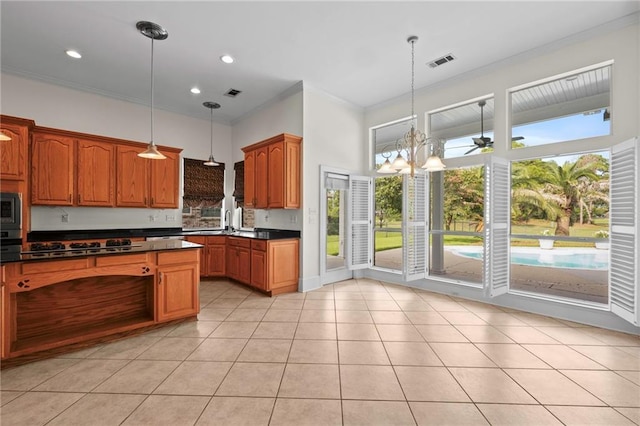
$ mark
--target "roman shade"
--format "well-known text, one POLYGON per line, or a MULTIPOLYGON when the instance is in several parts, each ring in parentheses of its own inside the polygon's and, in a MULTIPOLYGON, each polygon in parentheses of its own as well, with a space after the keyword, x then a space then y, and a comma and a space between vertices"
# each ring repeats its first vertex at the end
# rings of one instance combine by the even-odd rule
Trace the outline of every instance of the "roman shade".
POLYGON ((184 207, 214 207, 219 206, 224 197, 224 178, 225 164, 223 163, 217 166, 205 166, 202 160, 185 158, 184 161, 184 194, 183 199, 184 203, 184 207))

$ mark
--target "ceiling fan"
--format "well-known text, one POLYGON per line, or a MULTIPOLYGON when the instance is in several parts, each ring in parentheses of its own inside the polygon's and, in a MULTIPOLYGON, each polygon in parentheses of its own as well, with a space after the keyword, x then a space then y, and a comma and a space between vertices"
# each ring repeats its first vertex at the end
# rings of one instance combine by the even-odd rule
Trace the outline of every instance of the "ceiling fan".
MULTIPOLYGON (((491 147, 494 142, 490 137, 485 137, 483 133, 484 131, 484 122, 483 111, 486 104, 486 100, 482 100, 478 102, 481 114, 481 133, 480 137, 476 138, 472 138, 475 146, 463 154, 466 155, 478 149, 482 148, 491 147)), ((521 136, 517 136, 512 138, 512 142, 525 139, 521 136)))

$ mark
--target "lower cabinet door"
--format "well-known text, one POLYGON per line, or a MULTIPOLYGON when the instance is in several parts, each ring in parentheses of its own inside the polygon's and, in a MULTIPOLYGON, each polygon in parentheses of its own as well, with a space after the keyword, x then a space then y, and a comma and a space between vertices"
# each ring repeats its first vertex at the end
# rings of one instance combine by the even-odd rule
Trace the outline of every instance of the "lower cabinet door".
POLYGON ((237 280, 241 282, 246 284, 250 284, 251 280, 251 250, 247 248, 238 248, 238 264, 239 262, 238 271, 238 275, 237 280))
POLYGON ((195 315, 199 312, 198 291, 199 283, 198 270, 198 266, 194 264, 186 264, 158 267, 156 278, 158 295, 157 300, 157 319, 161 322, 195 315))
POLYGON ((207 276, 225 276, 226 272, 226 254, 227 250, 225 245, 208 245, 207 248, 207 262, 206 260, 207 268, 207 276))
POLYGON ((252 249, 251 254, 251 285, 264 291, 268 291, 267 272, 267 257, 265 251, 255 250, 252 249))

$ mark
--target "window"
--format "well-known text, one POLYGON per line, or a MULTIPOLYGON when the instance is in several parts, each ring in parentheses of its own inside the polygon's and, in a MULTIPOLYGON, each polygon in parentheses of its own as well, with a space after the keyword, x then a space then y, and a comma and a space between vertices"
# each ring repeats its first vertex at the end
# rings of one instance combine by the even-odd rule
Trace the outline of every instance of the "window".
POLYGON ((430 258, 430 275, 463 282, 483 284, 483 260, 484 256, 483 241, 484 219, 484 166, 475 166, 467 168, 451 169, 441 172, 431 174, 431 201, 430 240, 431 245, 430 258))
POLYGON ((429 113, 429 136, 444 140, 444 158, 451 158, 469 156, 492 151, 493 142, 494 98, 487 98, 468 102, 429 113))
POLYGON ((611 131, 611 115, 610 88, 611 64, 584 71, 566 75, 540 84, 512 91, 511 96, 511 111, 512 133, 515 140, 511 148, 519 148, 543 145, 598 136, 609 135, 611 131))
POLYGON ((225 167, 224 163, 214 167, 204 166, 202 160, 184 158, 184 177, 183 216, 183 227, 188 228, 217 228, 221 227, 221 214, 224 197, 224 183, 225 167), (184 212, 189 207, 188 214, 184 212))
POLYGON ((403 185, 403 175, 392 175, 390 176, 377 176, 374 181, 375 188, 374 193, 375 204, 374 219, 374 266, 397 271, 402 271, 403 267, 402 257, 403 235, 402 229, 403 185))
POLYGON ((609 249, 609 150, 600 152, 565 155, 542 159, 516 161, 512 163, 511 182, 511 289, 604 304, 608 303, 609 249))

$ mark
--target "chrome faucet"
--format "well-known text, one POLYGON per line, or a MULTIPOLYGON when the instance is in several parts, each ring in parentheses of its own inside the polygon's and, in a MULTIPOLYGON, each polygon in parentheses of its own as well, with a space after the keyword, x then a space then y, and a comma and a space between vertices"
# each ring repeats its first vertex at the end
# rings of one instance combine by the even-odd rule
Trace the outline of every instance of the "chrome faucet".
POLYGON ((231 222, 231 214, 230 210, 226 209, 225 212, 225 228, 229 230, 233 231, 233 228, 231 222))

